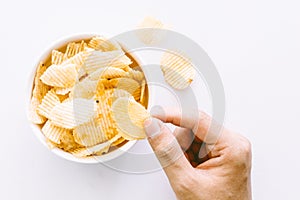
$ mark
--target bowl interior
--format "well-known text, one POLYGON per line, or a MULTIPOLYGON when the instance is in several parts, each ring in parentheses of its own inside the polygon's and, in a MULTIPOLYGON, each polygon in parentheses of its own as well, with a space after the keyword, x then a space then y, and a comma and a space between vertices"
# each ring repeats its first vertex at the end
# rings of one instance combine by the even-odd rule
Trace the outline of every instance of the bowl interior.
MULTIPOLYGON (((136 142, 135 140, 131 141, 127 141, 117 146, 117 148, 111 148, 109 152, 103 155, 99 156, 92 156, 84 158, 75 157, 70 153, 66 152, 61 149, 57 148, 50 149, 46 143, 46 139, 41 130, 42 126, 34 124, 30 122, 32 129, 34 133, 41 142, 50 150, 57 155, 68 160, 81 163, 96 163, 108 161, 118 157, 130 149, 136 142)), ((29 105, 34 85, 34 79, 38 64, 41 62, 45 63, 45 65, 50 66, 51 62, 51 52, 55 49, 61 51, 66 51, 66 45, 71 42, 79 42, 83 40, 87 42, 93 37, 99 34, 76 34, 78 35, 71 36, 60 40, 51 45, 38 60, 30 76, 29 81, 28 93, 29 95, 27 103, 29 105)), ((133 53, 128 53, 124 44, 119 43, 125 53, 132 61, 131 67, 143 71, 141 67, 142 65, 141 60, 133 53)), ((147 109, 148 106, 149 94, 149 90, 146 84, 145 98, 146 100, 144 105, 147 109)), ((29 106, 26 107, 29 108, 29 106)))

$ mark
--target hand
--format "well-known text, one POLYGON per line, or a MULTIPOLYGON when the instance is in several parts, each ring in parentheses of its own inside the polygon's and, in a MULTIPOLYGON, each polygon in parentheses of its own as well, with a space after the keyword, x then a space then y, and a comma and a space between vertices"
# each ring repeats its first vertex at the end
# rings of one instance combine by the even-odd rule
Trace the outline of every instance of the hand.
POLYGON ((229 199, 240 200, 247 200, 251 199, 251 145, 247 139, 240 135, 224 128, 213 121, 210 116, 201 111, 196 115, 182 116, 179 110, 173 109, 157 110, 151 115, 154 117, 145 122, 145 129, 150 143, 167 176, 174 191, 178 199, 207 200, 225 200, 229 199), (182 149, 186 150, 191 143, 191 139, 193 135, 200 140, 204 142, 206 148, 201 148, 200 153, 200 157, 204 150, 208 152, 206 160, 193 168, 188 157, 184 156, 182 149), (163 122, 167 123, 171 123, 179 127, 172 133, 163 122))

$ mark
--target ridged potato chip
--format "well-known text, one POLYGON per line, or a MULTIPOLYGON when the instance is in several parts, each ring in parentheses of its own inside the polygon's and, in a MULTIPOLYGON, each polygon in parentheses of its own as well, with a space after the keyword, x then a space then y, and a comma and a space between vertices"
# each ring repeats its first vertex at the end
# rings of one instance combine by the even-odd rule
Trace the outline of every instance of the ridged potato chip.
POLYGON ((111 146, 116 146, 126 141, 126 139, 120 136, 120 138, 116 140, 116 141, 111 144, 111 146))
POLYGON ((141 81, 145 78, 143 73, 142 72, 137 70, 132 69, 128 71, 125 76, 126 77, 137 80, 137 81, 141 81))
POLYGON ((100 78, 105 79, 110 79, 124 77, 126 74, 127 73, 123 70, 118 68, 112 67, 103 67, 105 68, 101 68, 92 73, 93 74, 88 75, 88 78, 91 80, 99 80, 100 78))
POLYGON ((189 60, 181 55, 176 53, 177 54, 173 53, 165 52, 161 60, 161 69, 163 72, 166 82, 171 85, 174 89, 182 90, 186 88, 190 85, 193 80, 195 76, 195 70, 193 66, 189 60))
POLYGON ((50 86, 59 87, 72 87, 75 83, 77 79, 78 74, 76 69, 76 65, 74 64, 69 64, 65 65, 51 65, 44 73, 41 77, 42 82, 50 86))
POLYGON ((40 104, 43 98, 46 94, 50 88, 49 86, 43 83, 40 79, 40 78, 44 73, 47 69, 48 68, 45 64, 41 62, 38 66, 37 69, 34 81, 34 87, 33 91, 32 96, 38 99, 38 100, 40 104))
POLYGON ((79 126, 75 127, 74 131, 73 132, 74 138, 76 142, 84 146, 88 147, 101 143, 108 141, 108 138, 103 129, 96 119, 92 119, 92 120, 79 126))
POLYGON ((56 94, 53 88, 52 90, 48 91, 48 92, 43 99, 41 104, 39 105, 37 110, 39 114, 46 117, 47 118, 49 118, 50 114, 52 110, 55 106, 60 104, 60 100, 58 96, 56 94))
POLYGON ((69 93, 72 89, 72 87, 66 88, 60 88, 56 87, 55 90, 56 94, 61 95, 65 95, 69 93))
POLYGON ((89 47, 95 49, 95 50, 106 51, 112 51, 121 49, 120 45, 115 41, 106 39, 106 38, 100 36, 96 36, 92 38, 88 44, 89 47))
POLYGON ((63 63, 64 59, 64 53, 61 52, 56 50, 53 50, 52 52, 51 59, 51 63, 55 65, 59 65, 63 63))
POLYGON ((48 119, 38 113, 37 110, 37 109, 40 104, 39 100, 35 97, 32 97, 30 103, 28 117, 31 122, 35 124, 41 124, 46 123, 44 122, 48 119))
POLYGON ((60 104, 54 107, 51 112, 49 118, 52 122, 55 125, 64 128, 68 129, 72 129, 91 120, 94 117, 95 113, 95 105, 94 100, 89 100, 80 98, 76 98, 76 99, 71 100, 60 104))
POLYGON ((117 82, 115 87, 118 89, 126 90, 128 92, 137 100, 139 100, 141 91, 140 84, 136 81, 132 79, 128 78, 116 78, 118 79, 113 79, 110 81, 117 80, 116 82, 117 82))
POLYGON ((146 137, 146 135, 144 129, 144 121, 149 118, 150 118, 150 114, 147 111, 142 105, 131 99, 125 98, 119 98, 113 103, 112 108, 113 118, 116 123, 120 135, 126 139, 128 136, 129 138, 142 139, 146 137))
POLYGON ((60 127, 58 127, 52 124, 53 123, 49 120, 48 120, 43 127, 42 130, 43 133, 48 139, 57 144, 60 144, 62 139, 64 135, 68 134, 71 131, 60 127))
POLYGON ((64 57, 66 58, 64 59, 68 59, 79 53, 85 49, 85 44, 83 40, 82 42, 78 43, 72 42, 68 44, 66 49, 64 57))
POLYGON ((97 70, 97 69, 110 66, 110 67, 114 67, 121 68, 122 66, 131 64, 132 62, 124 53, 124 52, 120 50, 115 50, 117 51, 104 52, 98 51, 94 51, 90 52, 85 61, 84 66, 85 71, 89 74, 90 74, 97 70))
POLYGON ((83 98, 88 99, 92 98, 95 94, 96 93, 97 81, 93 81, 89 79, 85 79, 80 82, 76 83, 73 89, 69 95, 72 98, 83 98))

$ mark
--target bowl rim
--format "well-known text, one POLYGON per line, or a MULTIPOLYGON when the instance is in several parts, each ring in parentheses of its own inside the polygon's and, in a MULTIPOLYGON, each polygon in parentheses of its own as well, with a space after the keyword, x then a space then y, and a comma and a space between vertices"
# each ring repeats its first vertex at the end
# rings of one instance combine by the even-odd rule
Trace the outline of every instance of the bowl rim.
MULTIPOLYGON (((39 57, 37 57, 30 73, 27 80, 28 80, 26 94, 26 104, 25 102, 27 117, 28 121, 32 129, 34 134, 43 145, 50 151, 56 155, 67 160, 79 163, 90 164, 96 164, 106 162, 116 158, 120 156, 126 152, 130 149, 136 144, 137 140, 128 141, 128 142, 119 148, 116 149, 109 153, 99 156, 91 156, 86 158, 82 158, 76 157, 70 153, 64 151, 56 147, 51 150, 46 142, 46 138, 41 131, 39 125, 32 123, 29 119, 29 107, 34 83, 34 79, 38 65, 39 65, 40 61, 43 61, 48 58, 53 49, 57 49, 70 42, 77 41, 84 39, 89 39, 96 36, 103 36, 100 34, 92 32, 90 33, 85 32, 83 33, 76 33, 61 37, 53 42, 44 49, 39 57)), ((143 61, 133 52, 129 52, 132 58, 141 66, 143 66, 143 61)), ((117 41, 123 49, 127 49, 123 43, 117 41)), ((149 108, 150 99, 148 94, 148 108, 149 108)), ((150 95, 150 90, 148 87, 148 93, 150 95)), ((145 76, 146 80, 148 78, 145 76)))

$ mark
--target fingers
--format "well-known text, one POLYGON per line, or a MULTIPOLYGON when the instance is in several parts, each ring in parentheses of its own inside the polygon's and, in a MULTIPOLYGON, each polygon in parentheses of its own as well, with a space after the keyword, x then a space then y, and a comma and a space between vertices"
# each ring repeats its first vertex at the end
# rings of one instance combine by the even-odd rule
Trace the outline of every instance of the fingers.
POLYGON ((176 179, 178 173, 185 173, 183 171, 193 169, 189 163, 184 155, 182 150, 176 139, 169 129, 158 119, 152 118, 145 121, 145 130, 148 137, 148 140, 152 148, 165 171, 170 180, 176 179))
POLYGON ((174 124, 174 125, 186 128, 191 129, 197 137, 208 144, 215 144, 217 141, 220 134, 222 130, 222 126, 217 123, 213 121, 211 117, 205 113, 201 111, 196 110, 182 111, 180 109, 176 108, 166 108, 162 109, 161 107, 156 107, 155 109, 151 110, 151 112, 152 116, 157 118, 163 121, 163 122, 170 123, 174 124))
POLYGON ((194 134, 190 129, 179 127, 178 127, 174 130, 173 134, 178 142, 182 150, 183 151, 185 151, 189 148, 193 141, 195 137, 194 138, 194 134))

